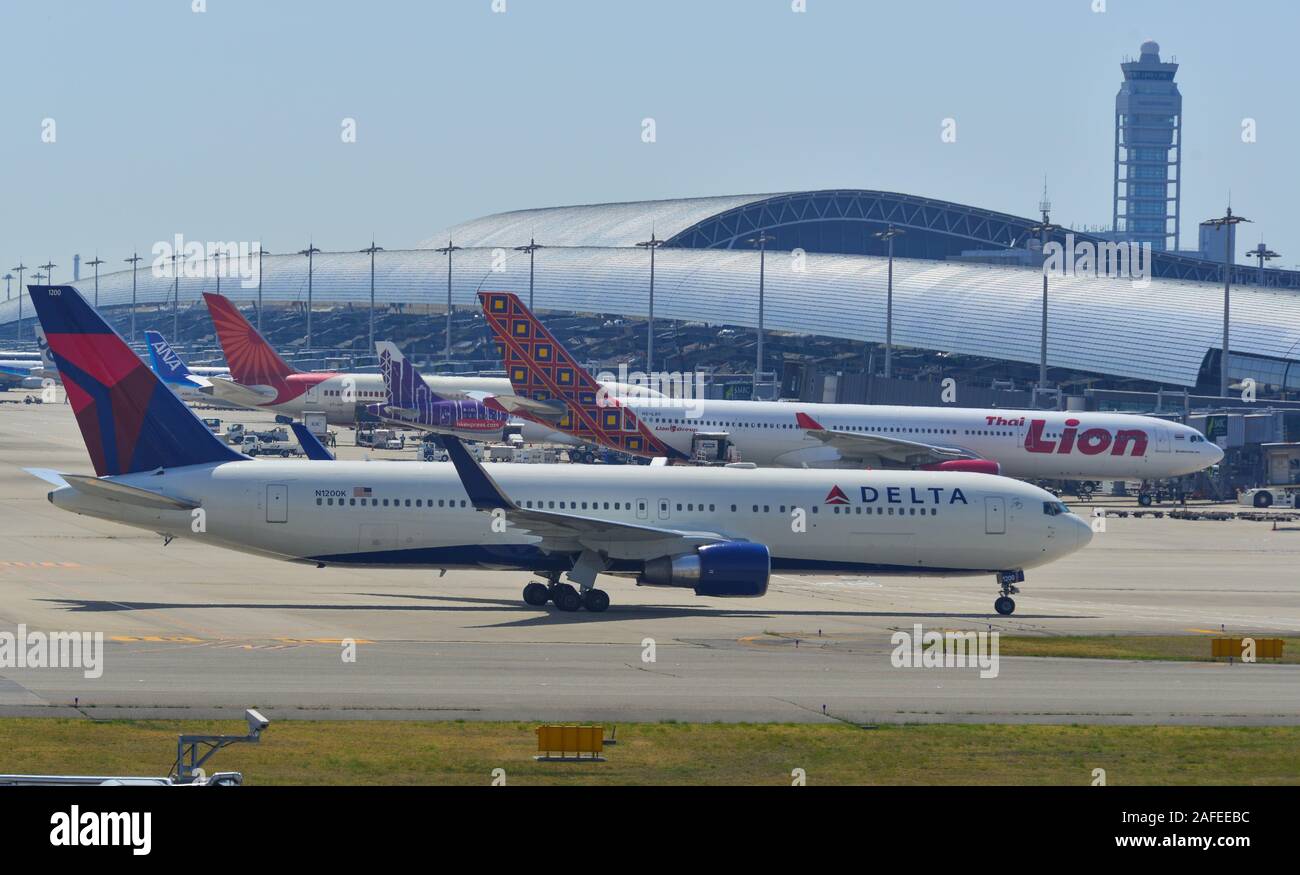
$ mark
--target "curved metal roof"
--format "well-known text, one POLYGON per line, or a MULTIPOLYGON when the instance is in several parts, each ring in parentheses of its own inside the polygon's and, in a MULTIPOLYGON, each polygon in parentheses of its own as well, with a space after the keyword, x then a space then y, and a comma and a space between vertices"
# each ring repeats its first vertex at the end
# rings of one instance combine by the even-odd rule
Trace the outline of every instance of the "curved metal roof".
MULTIPOLYGON (((556 207, 494 214, 457 225, 421 243, 420 248, 444 247, 449 239, 459 246, 512 248, 534 240, 545 246, 631 246, 650 237, 651 231, 669 247, 704 248, 749 248, 747 241, 762 231, 773 237, 768 248, 842 254, 884 254, 884 245, 872 235, 891 224, 908 232, 895 241, 895 254, 900 257, 942 259, 969 249, 1004 249, 1022 244, 1038 220, 938 199, 895 192, 859 189, 826 189, 807 191, 556 207)), ((1152 273, 1157 277, 1221 283, 1221 262, 1163 251, 1152 252, 1152 273)), ((1300 289, 1300 271, 1265 268, 1263 284, 1300 289)), ((1233 266, 1234 283, 1260 283, 1260 271, 1247 263, 1233 266)), ((1063 228, 1051 237, 1065 244, 1067 232, 1075 241, 1103 245, 1104 237, 1063 228)))
POLYGON ((598 204, 522 210, 490 215, 456 225, 421 242, 419 248, 434 248, 446 245, 448 240, 465 247, 515 247, 534 239, 546 246, 630 247, 649 238, 652 232, 660 239, 666 239, 710 217, 748 203, 764 200, 774 196, 760 194, 598 204))
MULTIPOLYGON (((1210 284, 1155 279, 1143 289, 1126 280, 1053 276, 1050 289, 1049 365, 1078 371, 1154 381, 1173 386, 1194 386, 1206 353, 1221 343, 1222 287, 1210 284)), ((899 345, 1029 363, 1038 362, 1041 275, 1037 270, 952 262, 896 259, 895 264, 895 342, 899 345)), ((767 329, 875 342, 883 342, 887 260, 871 256, 807 254, 801 271, 789 252, 767 252, 766 323, 767 329)), ((753 329, 757 320, 758 253, 751 250, 659 249, 656 262, 656 316, 753 329)), ((539 309, 645 316, 648 281, 648 255, 637 248, 548 248, 536 253, 536 304, 539 309)), ((1295 360, 1300 357, 1300 296, 1285 290, 1244 286, 1233 291, 1233 352, 1295 360)), ((446 257, 424 249, 381 252, 376 260, 376 297, 380 302, 438 304, 445 300, 446 257)), ((528 255, 510 250, 497 272, 493 248, 469 248, 455 253, 453 295, 457 305, 476 306, 475 292, 489 288, 528 293, 528 255)), ((315 257, 314 301, 365 305, 369 297, 369 257, 359 253, 323 253, 315 257)), ((270 302, 301 302, 306 300, 306 258, 272 255, 264 260, 264 294, 270 302)), ((106 307, 131 302, 131 271, 100 275, 100 303, 106 307)), ((139 271, 139 301, 159 304, 171 300, 172 280, 139 271)), ((181 278, 180 298, 188 303, 215 286, 214 281, 181 278)), ((256 286, 240 288, 238 280, 222 279, 221 291, 240 301, 256 299, 256 286)), ((0 324, 14 321, 17 301, 0 303, 0 324)), ((74 284, 89 297, 94 283, 84 280, 74 284)))

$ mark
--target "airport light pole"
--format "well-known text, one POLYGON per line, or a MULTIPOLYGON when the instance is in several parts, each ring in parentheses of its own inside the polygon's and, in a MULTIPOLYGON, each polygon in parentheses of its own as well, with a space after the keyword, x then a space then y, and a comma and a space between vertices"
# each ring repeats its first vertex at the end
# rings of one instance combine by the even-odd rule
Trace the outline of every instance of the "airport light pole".
POLYGON ((453 314, 452 291, 452 256, 454 252, 459 251, 462 247, 457 246, 449 239, 448 246, 434 249, 435 253, 447 255, 447 303, 446 326, 445 357, 446 361, 451 361, 452 343, 452 320, 453 314))
POLYGON ((1039 377, 1038 386, 1040 391, 1048 388, 1047 373, 1048 326, 1048 298, 1049 288, 1046 249, 1049 235, 1061 230, 1061 226, 1050 223, 1050 215, 1051 204, 1047 197, 1045 188, 1043 198, 1040 202, 1041 222, 1028 227, 1028 233, 1039 233, 1042 258, 1042 286, 1039 377))
POLYGON ((534 257, 537 250, 545 247, 541 244, 537 244, 533 238, 530 238, 530 243, 526 245, 514 247, 515 251, 521 251, 529 253, 530 263, 529 288, 529 309, 533 309, 534 303, 534 257))
POLYGON ((257 314, 257 329, 260 335, 262 329, 263 289, 263 272, 262 268, 263 256, 271 253, 263 248, 259 241, 258 262, 258 281, 257 314))
POLYGON ((136 327, 135 323, 136 317, 137 283, 137 263, 142 260, 135 251, 131 257, 124 259, 124 262, 132 265, 132 300, 130 320, 130 343, 136 342, 136 327))
POLYGON ((298 252, 299 255, 305 255, 308 259, 309 270, 308 275, 308 291, 306 321, 306 341, 303 350, 310 350, 312 346, 312 319, 313 289, 314 255, 322 251, 309 242, 309 247, 298 252))
POLYGON ((11 289, 10 284, 13 278, 13 274, 7 272, 3 278, 6 282, 6 299, 7 301, 11 299, 11 289))
POLYGON ((27 265, 19 261, 17 268, 8 268, 11 270, 17 270, 18 274, 18 321, 13 330, 13 340, 22 343, 22 272, 27 269, 27 265))
POLYGON ((889 379, 892 375, 892 339, 893 279, 894 239, 898 236, 905 235, 905 231, 896 227, 891 222, 885 231, 875 232, 873 236, 886 241, 888 249, 887 295, 886 308, 886 336, 884 376, 889 379))
POLYGON ((1257 258, 1259 263, 1258 274, 1258 282, 1261 287, 1265 285, 1265 275, 1264 273, 1266 260, 1270 260, 1280 257, 1279 253, 1272 251, 1261 241, 1256 248, 1246 252, 1246 256, 1257 258))
POLYGON ((42 269, 46 271, 46 278, 49 284, 53 286, 53 268, 58 266, 52 262, 38 266, 42 269))
POLYGON ((1224 283, 1223 328, 1223 337, 1221 355, 1220 382, 1220 397, 1226 397, 1228 388, 1228 366, 1230 331, 1230 293, 1231 283, 1233 226, 1242 222, 1252 221, 1233 214, 1230 205, 1224 216, 1206 221, 1202 225, 1209 225, 1225 230, 1224 283))
POLYGON ((359 251, 370 255, 370 299, 369 322, 369 354, 373 354, 375 350, 375 338, 374 334, 375 320, 375 256, 377 252, 383 251, 383 247, 376 246, 372 237, 371 247, 359 251))
POLYGON ((172 267, 174 278, 173 317, 172 336, 170 339, 173 344, 179 342, 178 329, 179 303, 179 282, 180 274, 177 264, 178 253, 174 252, 172 258, 172 267))
POLYGON ((95 290, 94 297, 95 307, 99 307, 99 266, 105 262, 99 258, 97 253, 95 259, 86 264, 94 267, 94 282, 95 290))
POLYGON ((777 238, 764 232, 760 232, 757 236, 750 238, 745 242, 758 247, 760 255, 760 265, 758 311, 756 361, 756 368, 754 377, 755 391, 759 381, 763 363, 764 322, 765 312, 765 253, 766 243, 777 238))
POLYGON ((650 255, 650 274, 648 312, 648 320, 646 364, 645 368, 647 376, 653 372, 654 334, 654 304, 655 282, 655 250, 663 245, 664 241, 656 238, 653 230, 649 240, 636 243, 636 246, 648 250, 650 255))

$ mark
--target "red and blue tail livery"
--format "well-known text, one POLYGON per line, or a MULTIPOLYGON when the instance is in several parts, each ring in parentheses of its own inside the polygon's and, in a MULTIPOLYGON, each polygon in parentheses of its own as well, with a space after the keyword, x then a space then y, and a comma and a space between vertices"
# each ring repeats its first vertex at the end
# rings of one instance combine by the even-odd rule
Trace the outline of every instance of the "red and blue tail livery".
POLYGON ((540 401, 563 400, 569 412, 557 422, 542 423, 580 439, 641 456, 658 455, 684 459, 683 454, 660 441, 633 411, 608 394, 588 372, 580 366, 515 294, 506 292, 480 292, 479 297, 484 314, 493 334, 515 394, 540 401))
POLYGON ((237 460, 244 457, 219 440, 128 346, 72 286, 32 286, 27 287, 98 476, 125 474, 191 465, 237 460))

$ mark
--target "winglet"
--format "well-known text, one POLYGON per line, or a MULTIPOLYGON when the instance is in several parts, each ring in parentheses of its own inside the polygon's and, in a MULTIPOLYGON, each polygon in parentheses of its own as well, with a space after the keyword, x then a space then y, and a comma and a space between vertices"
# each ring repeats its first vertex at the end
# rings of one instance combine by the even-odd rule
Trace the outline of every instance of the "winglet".
POLYGON ((458 475, 474 507, 479 510, 517 510, 517 506, 465 448, 459 439, 450 435, 438 435, 456 469, 458 475))
POLYGON ((823 426, 811 417, 802 412, 796 412, 796 419, 798 427, 802 429, 820 431, 824 430, 823 426))
POLYGON ((300 445, 309 460, 326 461, 333 461, 335 457, 306 426, 303 422, 295 421, 290 425, 300 445))

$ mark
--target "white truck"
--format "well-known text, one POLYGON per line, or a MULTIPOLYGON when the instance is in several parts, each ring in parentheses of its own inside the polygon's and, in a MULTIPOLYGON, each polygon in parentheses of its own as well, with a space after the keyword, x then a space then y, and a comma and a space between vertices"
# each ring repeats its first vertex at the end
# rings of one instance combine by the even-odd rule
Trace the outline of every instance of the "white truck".
POLYGON ((399 450, 405 448, 405 436, 399 436, 394 430, 383 428, 361 429, 356 432, 356 442, 358 446, 380 449, 399 450))
POLYGON ((290 436, 286 429, 278 427, 267 431, 259 432, 245 432, 240 447, 241 451, 247 456, 272 455, 288 458, 292 456, 303 455, 302 449, 290 436))

